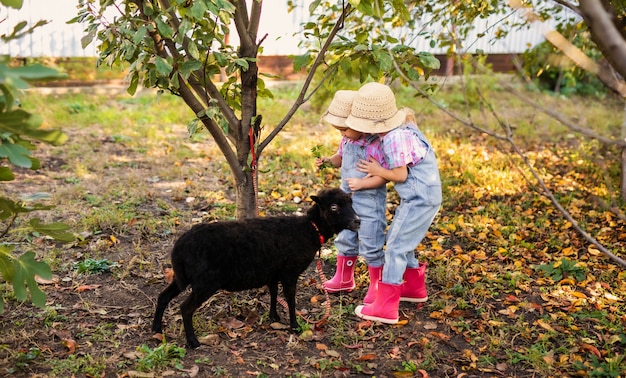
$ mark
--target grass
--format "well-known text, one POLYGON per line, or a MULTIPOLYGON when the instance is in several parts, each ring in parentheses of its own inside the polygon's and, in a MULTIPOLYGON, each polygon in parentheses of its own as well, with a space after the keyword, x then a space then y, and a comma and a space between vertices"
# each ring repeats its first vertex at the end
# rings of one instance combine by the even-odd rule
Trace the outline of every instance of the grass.
MULTIPOLYGON (((42 324, 44 330, 30 331, 29 340, 42 332, 70 330, 80 322, 79 353, 68 357, 63 349, 50 352, 40 341, 12 349, 2 346, 27 331, 11 329, 0 343, 0 359, 17 373, 35 372, 47 365, 50 376, 99 375, 105 371, 187 369, 197 360, 215 375, 231 376, 256 371, 259 377, 294 368, 293 376, 324 376, 346 370, 366 375, 413 374, 421 368, 436 376, 498 371, 511 376, 575 376, 580 369, 606 378, 625 368, 623 349, 626 344, 623 301, 625 273, 593 252, 536 189, 532 176, 508 145, 456 123, 428 101, 399 88, 398 104, 416 109, 419 123, 436 147, 444 186, 444 206, 418 253, 421 260, 427 261, 430 298, 424 307, 405 309, 408 325, 393 327, 359 324, 352 315, 359 294, 336 296, 324 332, 307 341, 294 338, 285 341, 286 361, 265 359, 275 345, 253 332, 266 323, 267 303, 247 294, 219 295, 194 319, 199 335, 218 334, 228 339, 211 349, 212 356, 191 353, 183 357, 172 339, 183 333, 173 308, 167 328, 172 336, 166 345, 147 344, 144 339, 155 294, 162 286, 167 253, 177 233, 194 222, 230 219, 234 213, 232 181, 220 153, 206 132, 187 137, 191 113, 177 98, 148 91, 135 96, 78 94, 50 95, 28 92, 21 105, 42 115, 48 127, 62 128, 72 137, 66 146, 35 151, 47 165, 41 174, 21 174, 17 182, 20 193, 50 191, 55 210, 37 215, 68 223, 80 238, 71 246, 51 245, 33 235, 12 234, 13 241, 32 240, 40 245, 39 256, 48 260, 65 291, 49 287, 51 305, 36 317, 29 307, 13 308, 18 325, 42 324), (120 311, 120 302, 125 296, 150 298, 136 308, 120 311), (135 359, 106 355, 109 345, 134 351, 135 359), (224 317, 250 320, 243 328, 231 329, 224 325, 224 317), (99 292, 74 293, 72 288, 102 282, 99 292), (71 304, 54 303, 68 291, 81 300, 71 304), (246 361, 245 370, 228 362, 236 355, 246 361), (83 306, 89 309, 88 316, 75 321, 83 306), (319 343, 340 355, 326 353, 319 343), (143 316, 127 317, 121 313, 139 313, 143 316)), ((502 117, 512 124, 516 142, 565 207, 598 239, 620 256, 624 256, 623 202, 619 198, 619 150, 577 137, 499 87, 496 77, 470 84, 475 90, 481 88, 502 117)), ((265 151, 260 161, 259 202, 263 214, 299 211, 307 204, 295 202, 294 197, 304 198, 321 187, 338 183, 337 170, 315 171, 311 149, 317 146, 332 154, 341 136, 336 131, 317 123, 322 111, 307 104, 265 151)), ((587 127, 610 137, 619 132, 623 106, 616 100, 565 99, 531 91, 519 84, 518 88, 548 107, 586 122, 587 127)), ((461 86, 445 85, 434 98, 445 107, 487 129, 500 131, 495 118, 474 96, 466 103, 461 86)), ((293 86, 275 89, 275 98, 260 100, 266 135, 286 111, 295 92, 293 86)), ((309 318, 320 318, 323 306, 299 301, 299 307, 314 308, 309 318)), ((367 283, 367 270, 361 265, 356 279, 359 287, 367 283)), ((300 283, 299 291, 316 292, 310 277, 300 283)), ((389 219, 398 200, 392 189, 389 193, 389 219)), ((5 303, 16 303, 5 289, 5 303)), ((332 253, 324 252, 328 264, 333 265, 332 253)), ((10 192, 15 185, 8 183, 4 187, 10 192)))

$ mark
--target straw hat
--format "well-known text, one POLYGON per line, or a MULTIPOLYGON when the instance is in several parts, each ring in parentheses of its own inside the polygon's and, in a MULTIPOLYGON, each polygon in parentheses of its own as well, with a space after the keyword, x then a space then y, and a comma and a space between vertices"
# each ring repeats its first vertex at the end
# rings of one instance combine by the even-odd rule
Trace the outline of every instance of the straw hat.
POLYGON ((346 119, 350 114, 352 104, 357 92, 352 90, 337 90, 330 104, 328 109, 322 116, 322 120, 323 120, 336 127, 346 128, 347 127, 345 123, 346 119))
POLYGON ((398 110, 394 93, 387 85, 375 82, 371 82, 362 86, 358 91, 355 99, 352 104, 351 113, 344 125, 354 130, 366 133, 382 133, 387 132, 396 128, 404 123, 406 118, 406 114, 404 110, 398 110))

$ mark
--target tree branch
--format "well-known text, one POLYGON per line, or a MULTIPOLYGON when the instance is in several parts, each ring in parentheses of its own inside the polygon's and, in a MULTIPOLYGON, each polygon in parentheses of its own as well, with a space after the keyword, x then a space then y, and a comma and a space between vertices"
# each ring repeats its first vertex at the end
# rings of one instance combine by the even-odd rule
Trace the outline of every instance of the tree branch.
MULTIPOLYGON (((255 43, 250 38, 248 31, 248 23, 247 5, 245 0, 236 0, 236 5, 234 1, 233 2, 237 9, 234 15, 234 22, 240 38, 240 42, 242 45, 247 44, 249 45, 255 43)), ((255 0, 252 1, 255 2, 255 0)))
MULTIPOLYGON (((201 69, 194 71, 195 77, 191 76, 188 80, 184 80, 181 75, 178 82, 187 83, 193 88, 196 97, 202 99, 207 108, 211 106, 210 99, 214 99, 220 111, 230 126, 227 136, 233 143, 239 139, 239 127, 240 121, 235 114, 212 81, 208 80, 204 84, 200 82, 199 77, 205 77, 205 72, 201 69)), ((164 40, 172 57, 175 62, 186 59, 180 55, 173 40, 164 40)), ((170 12, 169 19, 176 32, 180 33, 179 29, 180 25, 175 13, 170 12)), ((184 35, 183 42, 183 48, 189 57, 188 47, 189 38, 184 35)), ((167 9, 170 5, 169 0, 160 0, 161 6, 167 9)), ((216 125, 219 130, 220 128, 216 125)))
POLYGON ((566 0, 551 0, 558 4, 566 8, 582 17, 582 15, 580 11, 577 7, 577 6, 573 4, 566 0))
MULTIPOLYGON (((293 116, 298 109, 306 100, 306 94, 309 87, 318 68, 323 62, 325 54, 337 34, 343 27, 345 18, 349 15, 352 10, 352 6, 347 2, 340 16, 335 25, 329 34, 324 44, 320 50, 306 77, 302 87, 298 96, 294 103, 285 116, 279 123, 261 143, 259 143, 257 150, 257 156, 260 156, 265 147, 271 142, 293 116)), ((318 85, 308 96, 312 95, 320 86, 318 85)))
MULTIPOLYGON (((524 153, 518 147, 515 143, 512 133, 507 132, 507 136, 503 137, 490 132, 486 134, 495 136, 500 140, 507 142, 513 149, 516 154, 521 158, 525 165, 532 174, 542 190, 543 195, 549 199, 553 205, 581 236, 596 247, 606 256, 622 267, 626 268, 626 262, 611 252, 592 236, 584 230, 572 216, 558 201, 552 192, 547 186, 544 181, 534 168, 524 153)), ((432 103, 437 104, 435 100, 431 99, 430 95, 419 88, 416 83, 409 79, 401 69, 392 55, 393 64, 400 76, 418 92, 432 103)), ((510 131, 510 126, 497 118, 501 126, 510 131)), ((462 123, 478 130, 473 124, 469 124, 463 122, 462 123)), ((443 106, 437 106, 442 110, 443 106)), ((460 117, 452 117, 456 119, 460 119, 460 117)), ((450 112, 445 113, 450 114, 450 112)))
MULTIPOLYGON (((240 164, 235 153, 221 129, 213 120, 205 116, 200 118, 207 129, 224 155, 233 173, 236 177, 237 182, 239 182, 245 178, 240 164)), ((193 93, 185 84, 180 86, 181 95, 186 101, 187 105, 198 115, 205 107, 198 101, 191 101, 192 98, 195 98, 193 93)), ((182 75, 178 74, 179 81, 183 82, 182 75)))
MULTIPOLYGON (((613 21, 612 14, 603 7, 601 0, 585 0, 580 2, 579 7, 586 24, 592 32, 591 34, 593 40, 603 52, 603 56, 610 62, 612 67, 624 78, 626 77, 626 42, 613 21)), ((626 98, 626 91, 621 91, 622 96, 626 98)))
POLYGON ((250 18, 249 19, 249 24, 247 28, 248 32, 250 36, 251 40, 256 41, 259 26, 260 22, 260 18, 262 9, 262 0, 253 0, 252 2, 250 18))
MULTIPOLYGON (((549 27, 543 22, 539 16, 534 13, 532 9, 525 7, 521 0, 507 0, 510 6, 518 11, 521 17, 526 19, 530 23, 537 25, 541 29, 540 31, 548 41, 561 51, 578 66, 598 76, 601 81, 610 88, 619 93, 622 97, 626 97, 626 84, 623 80, 618 78, 609 70, 600 66, 594 61, 588 57, 578 48, 565 38, 557 31, 549 27)), ((626 77, 626 45, 622 39, 618 36, 617 40, 611 40, 600 42, 606 45, 598 44, 598 41, 594 40, 603 51, 610 51, 616 48, 620 48, 625 60, 620 62, 620 66, 617 71, 624 77, 626 77)), ((609 31, 605 31, 601 34, 607 38, 615 38, 615 28, 608 18, 602 17, 604 15, 596 15, 593 17, 596 24, 596 33, 598 28, 602 29, 604 26, 609 31), (597 18, 610 23, 606 25, 600 22, 597 18)), ((584 0, 581 4, 593 3, 600 6, 597 0, 584 0)), ((590 6, 595 12, 598 11, 595 6, 590 6)), ((618 55, 621 59, 622 54, 618 55)), ((583 8, 580 8, 584 14, 583 8)))

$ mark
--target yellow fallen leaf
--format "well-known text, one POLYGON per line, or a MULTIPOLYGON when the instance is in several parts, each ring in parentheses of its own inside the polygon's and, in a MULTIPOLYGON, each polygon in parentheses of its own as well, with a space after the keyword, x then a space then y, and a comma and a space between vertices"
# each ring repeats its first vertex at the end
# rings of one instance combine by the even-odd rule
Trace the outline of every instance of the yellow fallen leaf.
POLYGON ((591 246, 590 245, 587 250, 590 255, 594 256, 598 256, 602 254, 602 252, 595 248, 591 246))
POLYGON ((332 357, 338 358, 342 356, 336 351, 332 350, 326 350, 324 353, 329 356, 332 357))
POLYGON ((575 292, 571 292, 571 295, 575 297, 583 299, 587 299, 588 298, 584 293, 573 291, 575 292))
POLYGON ((610 300, 613 301, 622 301, 622 299, 610 293, 605 293, 604 296, 605 298, 610 300))
POLYGON ((429 316, 434 319, 442 319, 443 317, 443 316, 442 312, 438 311, 433 311, 435 312, 431 312, 429 316))
POLYGON ((542 328, 548 331, 553 332, 557 332, 551 326, 542 319, 539 319, 534 323, 540 326, 542 328))

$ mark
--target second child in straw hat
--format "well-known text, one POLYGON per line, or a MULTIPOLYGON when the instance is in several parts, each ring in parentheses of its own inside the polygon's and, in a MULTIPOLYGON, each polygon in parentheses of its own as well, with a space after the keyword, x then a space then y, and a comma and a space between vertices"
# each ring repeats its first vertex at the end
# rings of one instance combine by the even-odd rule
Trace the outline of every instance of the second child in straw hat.
MULTIPOLYGON (((395 325, 399 320, 399 313, 398 309, 400 301, 425 302, 428 298, 425 282, 426 264, 420 265, 415 255, 416 248, 421 243, 440 208, 442 200, 441 183, 437 161, 431 144, 416 125, 411 110, 398 110, 394 93, 388 86, 378 83, 368 83, 360 88, 352 104, 350 116, 346 120, 346 126, 361 132, 376 134, 380 136, 386 167, 373 159, 362 159, 357 166, 360 172, 380 177, 393 182, 400 199, 400 203, 396 210, 386 237, 385 259, 382 276, 377 288, 374 303, 357 306, 354 313, 361 318, 395 325)), ((351 188, 359 188, 362 178, 355 177, 347 180, 351 188)))
POLYGON ((357 91, 340 90, 335 93, 327 111, 322 115, 322 120, 336 128, 341 133, 342 137, 338 150, 333 156, 315 159, 318 167, 325 162, 329 162, 336 167, 341 167, 341 190, 352 194, 353 208, 362 220, 358 233, 350 230, 344 230, 338 234, 335 240, 335 245, 338 251, 336 271, 334 277, 323 284, 328 292, 352 291, 355 287, 354 272, 357 258, 360 254, 365 260, 371 276, 369 294, 365 296, 369 303, 373 303, 376 284, 380 278, 384 257, 383 249, 386 225, 386 181, 380 177, 371 177, 362 180, 364 185, 354 192, 343 178, 350 177, 366 178, 367 174, 359 171, 356 166, 360 160, 373 160, 385 165, 378 136, 374 134, 364 133, 347 128, 344 122, 350 113, 352 103, 357 91))

